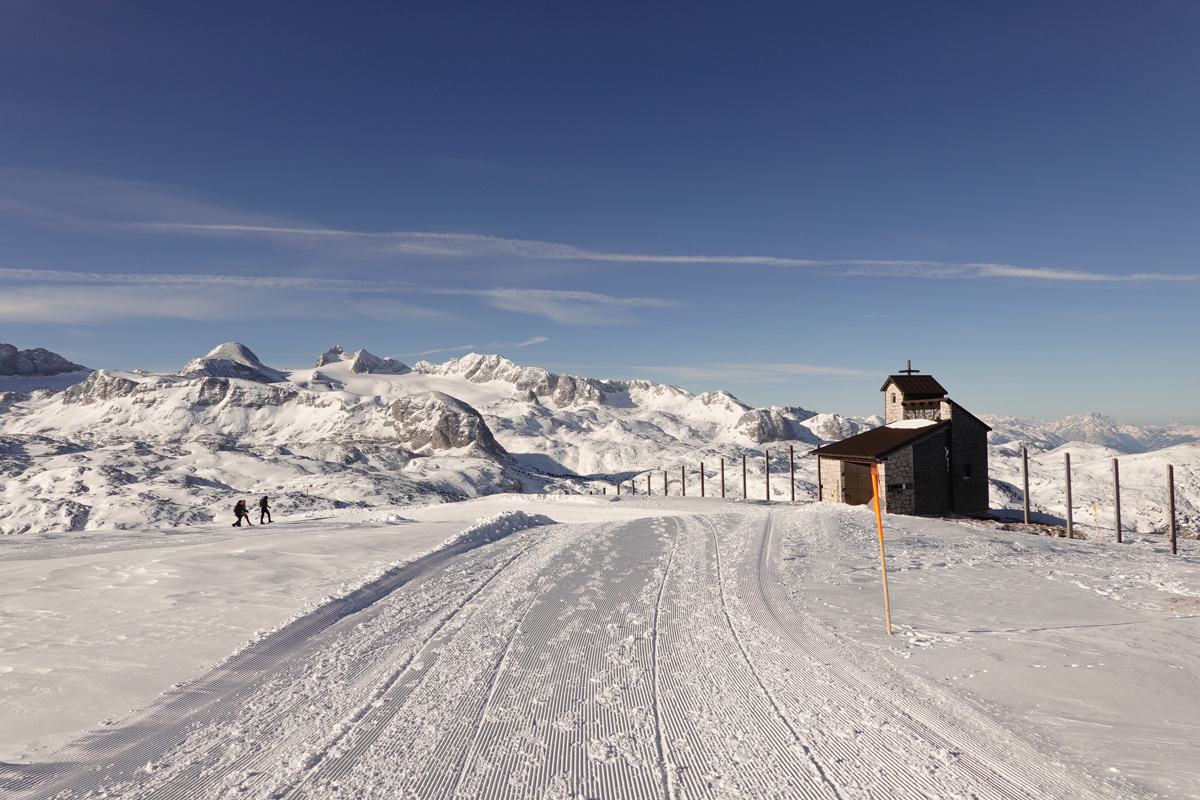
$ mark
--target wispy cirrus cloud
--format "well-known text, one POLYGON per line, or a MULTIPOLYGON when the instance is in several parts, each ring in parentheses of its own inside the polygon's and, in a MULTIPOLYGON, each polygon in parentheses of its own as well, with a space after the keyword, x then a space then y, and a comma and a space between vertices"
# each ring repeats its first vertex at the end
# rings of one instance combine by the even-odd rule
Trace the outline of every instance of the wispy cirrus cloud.
POLYGON ((473 344, 431 349, 412 353, 400 354, 394 357, 406 358, 421 357, 440 353, 455 352, 467 352, 476 351, 495 352, 508 349, 519 349, 549 341, 549 337, 543 336, 535 336, 520 342, 491 342, 481 345, 473 344))
POLYGON ((459 296, 474 298, 495 309, 544 318, 568 326, 601 326, 631 322, 636 309, 663 309, 683 306, 676 300, 648 297, 620 297, 585 291, 501 288, 444 288, 397 281, 374 281, 283 276, 252 276, 152 273, 110 273, 0 268, 0 282, 32 284, 6 289, 0 308, 10 319, 55 320, 74 314, 83 319, 103 319, 114 312, 134 317, 202 319, 240 314, 246 301, 274 316, 299 316, 313 313, 315 298, 329 294, 351 295, 330 307, 342 314, 357 313, 379 319, 449 320, 453 314, 417 303, 414 297, 459 296), (277 302, 280 291, 309 299, 277 302))
POLYGON ((0 210, 54 225, 116 230, 122 229, 131 218, 151 222, 169 222, 182 220, 201 225, 241 224, 250 226, 285 227, 295 222, 280 216, 229 208, 215 200, 177 186, 151 182, 116 179, 84 174, 2 167, 0 171, 0 210))
POLYGON ((364 251, 434 257, 460 258, 497 257, 630 264, 657 264, 687 266, 753 266, 835 271, 841 275, 938 279, 987 279, 1006 278, 1053 282, 1173 282, 1198 280, 1200 275, 1147 272, 1110 273, 977 262, 950 262, 896 259, 815 259, 754 255, 661 254, 605 252, 560 243, 469 234, 410 231, 368 232, 321 228, 163 222, 120 223, 119 227, 151 233, 259 237, 283 246, 328 249, 351 248, 364 251))
POLYGON ((430 322, 449 322, 458 319, 452 313, 378 294, 349 293, 344 287, 332 294, 326 286, 314 286, 313 281, 221 280, 190 281, 180 280, 138 282, 129 280, 120 282, 57 282, 3 287, 0 291, 0 318, 7 322, 52 323, 107 322, 141 319, 160 319, 206 322, 246 319, 351 319, 359 317, 430 322))
POLYGON ((753 254, 691 254, 611 252, 555 242, 464 233, 417 231, 366 231, 325 227, 271 215, 229 208, 196 193, 168 185, 75 174, 6 168, 0 170, 0 212, 39 219, 46 223, 128 234, 258 240, 282 248, 328 252, 345 256, 469 259, 492 258, 641 265, 728 266, 805 269, 816 273, 848 276, 935 279, 1019 280, 1052 283, 1195 282, 1200 274, 1139 271, 1120 273, 994 263, 896 259, 819 259, 753 254))
POLYGON ((1096 273, 1079 270, 1039 269, 997 264, 975 264, 970 266, 978 268, 981 277, 1029 278, 1039 280, 1048 280, 1074 282, 1119 282, 1142 281, 1195 281, 1198 276, 1193 274, 1134 273, 1122 275, 1096 273))
POLYGON ((56 270, 0 268, 0 280, 46 283, 103 284, 158 286, 179 286, 188 285, 227 286, 257 289, 293 289, 309 291, 359 292, 378 292, 393 291, 409 285, 402 282, 386 282, 283 276, 253 276, 189 273, 110 273, 56 270))
MULTIPOLYGON (((0 294, 0 317, 8 322, 25 323, 61 323, 65 324, 140 319, 167 319, 189 321, 225 320, 263 313, 255 299, 228 287, 214 291, 182 293, 171 287, 151 285, 134 287, 124 286, 60 286, 37 285, 6 288, 0 294)), ((268 307, 264 312, 268 317, 281 315, 268 307)))
POLYGON ((630 322, 632 309, 652 308, 661 309, 683 307, 683 302, 661 298, 617 297, 590 292, 578 291, 523 289, 455 289, 439 291, 435 293, 471 295, 482 298, 487 304, 495 308, 516 313, 542 317, 565 325, 598 326, 630 322))

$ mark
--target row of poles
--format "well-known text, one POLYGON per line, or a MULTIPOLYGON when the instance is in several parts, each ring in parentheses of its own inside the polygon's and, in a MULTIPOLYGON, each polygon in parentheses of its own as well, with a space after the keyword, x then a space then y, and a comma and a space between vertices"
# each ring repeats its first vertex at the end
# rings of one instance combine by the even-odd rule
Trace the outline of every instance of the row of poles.
MULTIPOLYGON (((1177 554, 1178 529, 1176 515, 1173 465, 1168 465, 1167 482, 1169 505, 1169 532, 1171 552, 1177 554)), ((1121 520, 1119 462, 1113 457, 1112 466, 1114 493, 1114 524, 1116 543, 1123 543, 1121 520)), ((1073 510, 1070 453, 1064 453, 1066 489, 1066 528, 1068 537, 1073 535, 1073 510)), ((1029 481, 1028 449, 1022 447, 1024 523, 1029 524, 1031 515, 1029 481)), ((794 446, 788 446, 788 459, 790 500, 795 503, 795 459, 794 446)), ((765 500, 771 500, 770 478, 770 450, 765 450, 764 456, 765 500)), ((742 499, 748 499, 747 455, 743 454, 741 458, 742 476, 742 499)), ((726 478, 726 461, 721 457, 719 469, 721 498, 727 497, 726 478)), ((704 462, 700 462, 699 483, 700 497, 706 497, 706 471, 704 462)), ((686 466, 680 465, 680 496, 687 496, 687 477, 686 466)), ((670 488, 669 473, 665 468, 662 472, 663 482, 663 496, 668 495, 670 488)), ((651 473, 646 473, 645 495, 654 495, 651 473)), ((637 482, 632 478, 628 483, 628 493, 637 495, 637 482)), ((625 483, 618 483, 616 487, 618 496, 622 493, 625 483)))
MULTIPOLYGON (((791 501, 795 503, 795 461, 794 446, 789 446, 788 451, 789 472, 791 491, 791 501)), ((767 500, 771 500, 770 480, 771 476, 770 463, 770 451, 766 450, 764 455, 765 491, 767 500)), ((747 457, 744 453, 741 458, 742 476, 742 499, 748 499, 747 457)), ((720 497, 726 498, 726 480, 725 459, 721 457, 719 470, 720 480, 720 497)), ((706 496, 706 472, 704 462, 700 462, 699 486, 701 498, 706 496)), ((680 465, 680 495, 686 497, 687 486, 686 466, 680 465)), ((668 472, 665 468, 662 472, 663 482, 663 496, 669 495, 669 481, 668 472)), ((649 496, 654 495, 649 471, 646 476, 645 494, 649 496)), ((628 483, 630 495, 637 495, 637 483, 632 478, 628 483)), ((618 483, 616 487, 618 496, 622 493, 625 483, 618 483)))
MULTIPOLYGON (((1177 531, 1173 465, 1167 465, 1167 486, 1169 502, 1169 526, 1170 548, 1172 554, 1177 554, 1177 531)), ((1117 543, 1122 543, 1119 464, 1117 458, 1112 458, 1112 467, 1114 498, 1114 518, 1115 538, 1117 543)), ((1066 505, 1066 529, 1068 538, 1073 537, 1073 510, 1070 453, 1064 453, 1065 459, 1066 505)), ((1022 455, 1024 488, 1024 523, 1030 524, 1030 502, 1028 452, 1027 448, 1022 448, 1022 455)))

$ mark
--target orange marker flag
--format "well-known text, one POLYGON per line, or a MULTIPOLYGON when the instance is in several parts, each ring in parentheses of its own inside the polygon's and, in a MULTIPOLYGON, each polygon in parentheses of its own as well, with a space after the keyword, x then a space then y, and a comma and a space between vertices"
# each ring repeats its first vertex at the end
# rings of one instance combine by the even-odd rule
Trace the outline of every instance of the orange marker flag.
POLYGON ((882 571, 886 622, 888 635, 892 636, 892 630, 890 614, 890 604, 888 590, 886 564, 884 545, 882 520, 879 496, 878 467, 873 465, 871 473, 875 508, 877 520, 882 571))

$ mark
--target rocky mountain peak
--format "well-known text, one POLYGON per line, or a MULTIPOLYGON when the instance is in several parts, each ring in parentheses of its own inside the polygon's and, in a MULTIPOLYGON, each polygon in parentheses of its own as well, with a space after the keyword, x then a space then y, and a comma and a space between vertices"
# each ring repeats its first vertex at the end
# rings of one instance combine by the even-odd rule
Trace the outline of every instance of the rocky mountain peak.
POLYGON ((70 362, 56 353, 40 348, 21 350, 10 344, 0 343, 0 376, 44 377, 72 372, 90 371, 88 367, 70 362))
POLYGON ((337 363, 350 357, 343 349, 340 345, 335 344, 317 358, 314 368, 318 369, 332 363, 337 363))
POLYGON ((750 407, 745 404, 728 392, 723 390, 704 392, 703 394, 699 395, 699 400, 706 406, 722 408, 731 412, 736 410, 749 411, 750 407))
POLYGON ((315 369, 331 364, 343 362, 350 362, 350 372, 357 374, 405 374, 412 371, 408 366, 389 357, 379 358, 363 348, 350 355, 338 345, 335 345, 317 358, 315 369))
POLYGON ((203 377, 236 378, 263 383, 271 383, 284 381, 288 378, 285 374, 264 365, 250 349, 241 343, 231 342, 222 344, 212 349, 206 356, 190 360, 178 374, 185 377, 196 378, 203 377))

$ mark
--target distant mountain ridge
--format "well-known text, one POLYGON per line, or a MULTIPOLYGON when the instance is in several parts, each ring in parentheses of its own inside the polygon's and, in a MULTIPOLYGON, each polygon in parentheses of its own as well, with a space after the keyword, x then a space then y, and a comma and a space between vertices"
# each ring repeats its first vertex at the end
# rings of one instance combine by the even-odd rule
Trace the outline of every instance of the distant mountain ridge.
POLYGON ((994 444, 1017 443, 1042 449, 1054 449, 1070 442, 1077 442, 1100 445, 1124 453, 1131 454, 1148 452, 1180 444, 1200 442, 1200 430, 1141 426, 1120 423, 1114 417, 1094 412, 1046 422, 1037 422, 1004 416, 982 414, 978 417, 993 428, 988 440, 994 444))
MULTIPOLYGON (((81 382, 33 391, 0 392, 0 534, 152 526, 168 528, 209 522, 226 514, 233 495, 277 495, 280 512, 451 500, 499 492, 577 493, 681 492, 680 479, 686 479, 690 497, 703 471, 714 494, 724 485, 730 497, 764 498, 766 463, 773 474, 795 468, 795 499, 815 498, 817 471, 810 449, 881 425, 881 417, 848 417, 792 406, 752 407, 724 390, 699 393, 646 380, 601 380, 521 366, 500 355, 469 354, 437 365, 423 360, 413 365, 335 346, 318 356, 310 369, 282 370, 267 366, 244 344, 228 341, 172 373, 96 369, 81 382)), ((1093 413, 1045 424, 981 414, 989 425, 993 497, 1007 504, 1017 489, 1020 446, 1038 455, 1075 441, 1090 443, 1078 460, 1197 442, 1197 431, 1123 425, 1109 417, 1093 413)), ((771 499, 792 500, 792 482, 771 478, 771 499)), ((1200 456, 1199 447, 1170 456, 1177 460, 1200 456)), ((1162 503, 1146 499, 1147 519, 1162 503)), ((1187 507, 1189 491, 1181 485, 1181 505, 1187 507)), ((1060 460, 1046 455, 1056 475, 1060 460)))

